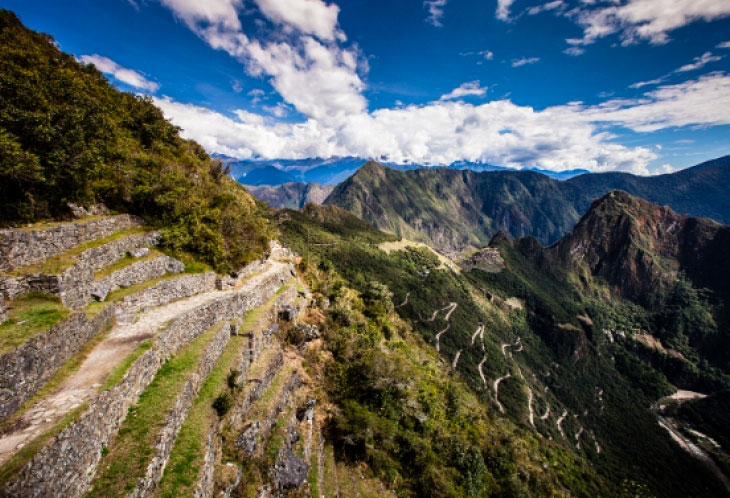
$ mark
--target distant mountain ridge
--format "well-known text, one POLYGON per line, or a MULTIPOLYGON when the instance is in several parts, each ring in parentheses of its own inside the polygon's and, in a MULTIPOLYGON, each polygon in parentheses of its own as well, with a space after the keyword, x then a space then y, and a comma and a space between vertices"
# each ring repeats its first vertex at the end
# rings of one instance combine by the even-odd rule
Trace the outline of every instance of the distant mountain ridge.
MULTIPOLYGON (((287 183, 317 183, 325 185, 336 185, 355 173, 368 159, 353 157, 312 158, 292 160, 284 159, 262 160, 238 160, 224 156, 213 156, 231 165, 231 176, 244 185, 259 186, 275 186, 287 183)), ((446 166, 438 166, 445 169, 482 171, 520 171, 516 169, 476 162, 464 161, 458 161, 446 166)), ((527 168, 521 171, 532 171, 544 174, 558 180, 565 180, 580 175, 589 173, 589 170, 580 169, 558 172, 534 168, 527 168)), ((437 167, 423 164, 397 164, 383 161, 382 164, 396 170, 403 171, 437 167)))
POLYGON ((247 190, 256 198, 267 203, 272 207, 279 209, 299 209, 304 207, 307 203, 321 204, 332 191, 335 186, 327 185, 322 185, 311 182, 309 183, 287 183, 276 186, 252 186, 244 185, 247 190))
POLYGON ((486 245, 496 232, 503 231, 513 238, 535 236, 541 244, 550 245, 570 231, 595 199, 614 189, 620 189, 654 202, 667 204, 679 213, 712 218, 721 223, 730 223, 730 155, 672 174, 649 177, 641 177, 624 173, 607 173, 582 175, 563 181, 557 181, 541 174, 527 171, 508 171, 480 172, 435 168, 400 172, 371 161, 332 191, 324 203, 338 205, 380 228, 414 240, 425 242, 443 251, 449 252, 486 245))

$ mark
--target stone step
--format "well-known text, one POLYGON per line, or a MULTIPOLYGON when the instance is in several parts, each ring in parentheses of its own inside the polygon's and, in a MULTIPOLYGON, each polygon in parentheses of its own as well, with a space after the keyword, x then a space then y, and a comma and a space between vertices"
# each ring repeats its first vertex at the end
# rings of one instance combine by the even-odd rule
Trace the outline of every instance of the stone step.
POLYGON ((7 272, 51 258, 80 245, 96 239, 100 239, 121 231, 136 227, 140 227, 144 224, 141 218, 127 214, 99 217, 71 222, 29 226, 24 228, 0 230, 0 272, 7 272))
POLYGON ((145 390, 162 364, 188 342, 217 322, 231 320, 265 303, 291 277, 293 269, 288 265, 273 261, 266 273, 253 278, 236 291, 221 292, 220 296, 178 317, 157 335, 152 346, 132 363, 121 381, 92 400, 88 409, 35 453, 23 467, 4 482, 0 496, 79 496, 87 490, 93 473, 88 471, 98 465, 104 447, 112 441, 127 413, 129 407, 136 403, 139 394, 145 390))

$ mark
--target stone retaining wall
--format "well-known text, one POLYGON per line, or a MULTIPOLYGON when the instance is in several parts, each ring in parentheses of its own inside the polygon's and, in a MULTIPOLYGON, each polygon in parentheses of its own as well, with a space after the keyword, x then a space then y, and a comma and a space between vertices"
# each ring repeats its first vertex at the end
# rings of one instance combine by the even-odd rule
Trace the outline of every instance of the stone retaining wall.
POLYGON ((91 302, 92 284, 95 272, 124 258, 128 252, 139 248, 157 245, 160 240, 160 232, 151 232, 122 238, 99 247, 87 249, 79 255, 77 264, 57 275, 50 275, 39 273, 30 274, 16 277, 10 276, 0 276, 0 294, 9 299, 15 299, 31 292, 36 292, 59 296, 65 306, 75 309, 83 308, 91 302))
POLYGON ((28 265, 39 262, 62 253, 74 247, 96 239, 104 238, 116 232, 143 225, 143 219, 132 215, 124 214, 96 219, 61 224, 45 228, 14 229, 0 230, 0 271, 7 272, 28 265))
POLYGON ((161 277, 168 273, 180 273, 184 271, 185 265, 180 261, 168 256, 162 256, 151 259, 140 261, 129 265, 112 273, 106 277, 95 281, 89 286, 89 294, 99 298, 99 300, 104 301, 109 293, 120 288, 126 288, 139 283, 161 277))
POLYGON ((101 457, 102 449, 111 442, 117 433, 130 407, 136 403, 140 394, 146 389, 163 363, 172 356, 186 343, 220 321, 228 321, 262 304, 285 282, 291 278, 294 269, 290 265, 269 276, 251 293, 235 293, 210 302, 177 318, 156 338, 153 347, 135 361, 119 384, 97 396, 80 418, 50 440, 0 492, 0 496, 51 497, 77 497, 83 495, 89 488, 101 457))
POLYGON ((0 420, 4 420, 18 409, 20 405, 45 384, 65 362, 80 351, 84 344, 112 323, 113 311, 110 306, 89 321, 85 313, 73 313, 68 319, 45 332, 37 335, 22 345, 0 356, 0 420))
POLYGON ((195 373, 187 380, 161 430, 155 448, 155 455, 148 465, 145 476, 138 480, 136 489, 127 495, 128 498, 151 497, 161 479, 174 445, 177 436, 203 384, 223 352, 230 339, 230 327, 222 326, 219 331, 211 341, 200 359, 195 373))
POLYGON ((1 324, 6 321, 9 317, 8 310, 8 308, 2 295, 0 295, 0 324, 1 324))
POLYGON ((115 316, 118 323, 130 323, 134 321, 137 313, 146 311, 152 308, 167 304, 174 301, 202 293, 214 290, 216 277, 214 272, 203 273, 191 275, 160 282, 142 291, 125 297, 116 305, 115 316))

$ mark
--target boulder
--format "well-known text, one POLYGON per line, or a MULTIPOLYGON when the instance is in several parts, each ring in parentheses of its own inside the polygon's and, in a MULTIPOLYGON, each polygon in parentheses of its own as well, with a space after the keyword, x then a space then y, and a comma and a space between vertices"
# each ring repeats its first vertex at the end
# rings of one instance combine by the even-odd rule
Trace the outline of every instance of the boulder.
POLYGON ((92 287, 91 294, 92 298, 100 302, 105 301, 110 291, 110 284, 105 280, 99 282, 95 282, 92 287))
POLYGON ((252 422, 246 429, 245 428, 235 441, 235 447, 243 452, 247 457, 251 457, 255 452, 257 447, 256 440, 261 428, 260 421, 252 422))
POLYGON ((274 483, 279 489, 284 489, 297 488, 306 481, 309 469, 309 465, 301 458, 294 454, 290 448, 288 448, 276 464, 274 472, 275 472, 274 483))
POLYGON ((185 269, 185 264, 180 261, 176 259, 170 258, 169 257, 167 271, 170 273, 182 273, 185 269))
POLYGON ((145 247, 141 248, 138 248, 130 251, 130 256, 134 258, 140 258, 148 256, 150 252, 149 248, 145 247))

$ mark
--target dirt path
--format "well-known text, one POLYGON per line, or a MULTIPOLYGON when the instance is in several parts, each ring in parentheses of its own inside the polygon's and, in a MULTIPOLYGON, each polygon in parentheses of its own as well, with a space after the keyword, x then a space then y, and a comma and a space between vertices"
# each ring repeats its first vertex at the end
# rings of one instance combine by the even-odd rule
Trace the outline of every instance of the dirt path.
POLYGON ((435 337, 436 341, 436 343, 435 347, 437 352, 440 352, 440 337, 446 332, 450 329, 450 322, 446 327, 437 333, 435 337))
POLYGON ((564 420, 568 414, 568 410, 566 408, 556 422, 557 427, 560 433, 564 438, 566 437, 562 427, 562 424, 564 420))
POLYGON ((484 385, 485 389, 487 388, 487 382, 485 376, 483 372, 483 366, 487 359, 487 355, 485 354, 480 362, 477 367, 478 371, 478 373, 484 385))
POLYGON ((516 365, 519 375, 522 380, 525 384, 527 388, 528 392, 528 401, 529 421, 530 425, 535 428, 534 420, 533 401, 534 399, 533 392, 523 375, 519 366, 520 365, 516 365))
POLYGON ((550 413, 550 406, 546 399, 546 409, 544 414, 540 416, 541 421, 542 420, 546 420, 549 417, 550 413))
POLYGON ((508 372, 507 374, 495 380, 493 384, 493 388, 495 395, 495 401, 501 413, 505 413, 504 407, 501 403, 498 398, 499 385, 502 381, 511 377, 511 373, 508 372))
POLYGON ((396 309, 399 308, 400 308, 408 304, 410 295, 410 291, 406 293, 404 301, 395 307, 396 309))
POLYGON ((80 405, 96 396, 99 388, 116 365, 143 342, 154 337, 166 323, 174 318, 199 307, 217 298, 239 292, 250 292, 262 279, 281 267, 282 263, 273 262, 267 270, 245 282, 239 290, 212 291, 185 298, 141 313, 136 323, 115 325, 104 339, 92 350, 76 372, 61 382, 57 389, 40 400, 25 412, 0 435, 0 465, 4 464, 15 452, 56 424, 68 413, 80 405))
POLYGON ((481 323, 472 336, 471 341, 471 346, 473 346, 477 337, 481 337, 483 342, 483 338, 485 326, 481 323))
POLYGON ((581 445, 580 444, 580 437, 584 431, 584 427, 580 427, 578 432, 575 434, 576 444, 576 448, 579 449, 580 449, 581 445))
POLYGON ((435 311, 430 321, 434 321, 436 316, 439 311, 449 310, 445 316, 444 315, 444 319, 447 323, 447 326, 442 330, 437 333, 435 337, 436 341, 436 348, 437 352, 440 352, 440 339, 442 335, 450 329, 450 319, 451 315, 459 304, 452 302, 444 308, 435 311))
POLYGON ((452 363, 452 367, 455 371, 456 370, 460 356, 462 352, 461 348, 460 350, 457 351, 457 352, 452 363))
POLYGON ((446 316, 445 318, 447 322, 451 314, 458 304, 454 302, 452 302, 443 308, 435 310, 432 315, 428 320, 425 321, 430 322, 431 322, 435 321, 436 317, 437 316, 439 312, 451 309, 450 310, 446 316))

